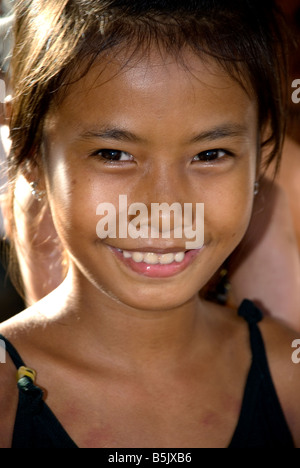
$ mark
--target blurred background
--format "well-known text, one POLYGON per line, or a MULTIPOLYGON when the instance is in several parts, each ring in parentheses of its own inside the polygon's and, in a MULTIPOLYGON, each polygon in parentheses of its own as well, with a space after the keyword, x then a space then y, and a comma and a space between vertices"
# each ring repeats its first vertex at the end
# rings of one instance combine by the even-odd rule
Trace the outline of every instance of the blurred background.
MULTIPOLYGON (((277 1, 285 15, 291 34, 295 39, 295 43, 290 55, 290 80, 291 84, 295 79, 300 79, 300 0, 277 0, 277 1)), ((290 116, 288 129, 288 133, 294 140, 300 144, 300 104, 293 104, 292 100, 290 100, 290 116)))

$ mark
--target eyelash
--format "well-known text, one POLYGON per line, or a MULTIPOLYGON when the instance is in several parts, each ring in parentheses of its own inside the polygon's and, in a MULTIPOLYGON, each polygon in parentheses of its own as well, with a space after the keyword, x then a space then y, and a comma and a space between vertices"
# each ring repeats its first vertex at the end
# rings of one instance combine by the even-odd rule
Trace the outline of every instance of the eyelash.
MULTIPOLYGON (((98 157, 103 160, 104 160, 108 163, 122 163, 132 161, 134 157, 129 153, 122 151, 110 149, 102 149, 96 151, 91 154, 91 156, 98 157), (123 156, 130 157, 124 161, 117 158, 123 156), (104 157, 105 152, 107 156, 109 153, 111 157, 104 157)), ((193 159, 193 162, 197 162, 212 163, 224 159, 228 157, 232 157, 235 155, 231 152, 223 149, 212 149, 214 150, 209 150, 198 153, 193 159), (201 155, 202 159, 195 160, 196 158, 200 158, 201 155), (220 153, 222 154, 220 157, 220 153)))
POLYGON ((133 156, 130 154, 126 152, 117 150, 109 149, 100 149, 102 150, 98 150, 92 153, 91 156, 98 157, 103 160, 104 160, 109 163, 121 162, 125 162, 130 161, 133 159, 133 156), (114 154, 118 156, 125 155, 130 157, 132 159, 127 159, 126 161, 122 161, 118 159, 114 158, 114 154), (110 153, 111 158, 108 158, 104 157, 105 152, 106 154, 110 153))
POLYGON ((212 150, 208 150, 197 154, 193 159, 194 161, 195 159, 196 158, 202 156, 202 157, 205 156, 204 159, 199 159, 199 163, 200 161, 202 162, 209 163, 217 161, 228 158, 228 157, 232 157, 235 155, 231 152, 223 149, 214 149, 212 150), (218 157, 218 156, 212 158, 211 159, 209 155, 215 155, 219 153, 222 153, 222 156, 218 157))

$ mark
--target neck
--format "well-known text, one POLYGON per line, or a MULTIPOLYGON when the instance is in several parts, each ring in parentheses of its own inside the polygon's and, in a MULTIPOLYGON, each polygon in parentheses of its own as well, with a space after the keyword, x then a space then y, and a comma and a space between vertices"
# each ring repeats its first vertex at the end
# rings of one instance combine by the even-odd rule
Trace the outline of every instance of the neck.
MULTIPOLYGON (((115 363, 140 367, 144 365, 148 368, 152 364, 165 366, 172 363, 178 362, 195 343, 200 335, 195 331, 201 328, 205 336, 205 325, 204 314, 200 314, 203 306, 199 296, 194 297, 187 303, 175 309, 155 311, 134 309, 116 300, 106 293, 97 289, 88 281, 79 276, 71 269, 67 278, 63 284, 54 294, 67 295, 67 300, 62 308, 59 319, 61 323, 62 315, 72 331, 72 336, 80 337, 80 342, 83 349, 86 342, 85 350, 92 349, 93 355, 103 356, 115 363), (74 334, 74 326, 77 330, 74 334)), ((58 304, 57 297, 54 301, 58 304)))

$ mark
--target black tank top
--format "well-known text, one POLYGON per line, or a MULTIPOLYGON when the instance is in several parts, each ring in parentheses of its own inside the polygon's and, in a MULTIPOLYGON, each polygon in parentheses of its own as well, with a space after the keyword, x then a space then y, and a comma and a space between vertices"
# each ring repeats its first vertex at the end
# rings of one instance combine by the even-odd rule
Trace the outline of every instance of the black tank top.
MULTIPOLYGON (((239 314, 248 322, 250 335, 250 342, 252 353, 252 362, 246 384, 240 416, 232 439, 229 448, 294 448, 293 438, 287 424, 271 377, 262 336, 257 324, 262 320, 262 313, 256 308, 252 302, 245 300, 239 310, 239 314)), ((29 376, 24 376, 18 381, 19 395, 19 400, 13 436, 12 448, 79 448, 69 436, 43 399, 43 391, 35 385, 29 376)), ((0 334, 1 339, 5 341, 6 349, 17 369, 24 365, 23 361, 13 346, 0 334)))

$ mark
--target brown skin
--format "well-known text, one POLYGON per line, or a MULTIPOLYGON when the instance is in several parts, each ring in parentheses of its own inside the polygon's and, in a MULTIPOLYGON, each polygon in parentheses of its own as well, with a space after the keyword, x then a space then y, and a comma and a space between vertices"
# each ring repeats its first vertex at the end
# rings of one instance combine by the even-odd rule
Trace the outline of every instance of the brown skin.
MULTIPOLYGON (((79 447, 225 447, 229 444, 239 417, 245 383, 251 360, 247 325, 235 312, 200 300, 198 292, 243 238, 251 217, 257 168, 257 105, 238 85, 213 65, 209 67, 187 53, 190 68, 201 77, 201 81, 169 57, 162 57, 153 50, 149 61, 145 60, 115 76, 119 63, 110 63, 99 80, 99 68, 90 71, 86 78, 71 87, 69 97, 49 116, 46 129, 44 167, 39 179, 46 186, 56 230, 70 256, 70 272, 64 283, 49 296, 12 320, 1 325, 0 331, 12 341, 27 364, 38 371, 37 384, 46 389, 46 401, 79 447), (96 206, 103 201, 118 204, 118 194, 128 194, 128 204, 136 201, 148 204, 155 202, 205 203, 205 247, 188 269, 170 279, 156 280, 134 274, 117 261, 107 244, 134 251, 150 245, 143 240, 119 239, 100 241, 96 235, 96 206), (121 127, 140 137, 144 142, 80 138, 79 134, 97 126, 121 127), (194 136, 225 124, 244 125, 244 134, 191 143, 194 136), (109 163, 88 154, 104 148, 124 151, 133 156, 124 162, 109 163), (213 149, 226 149, 235 154, 207 163, 199 161, 196 154, 213 149)), ((268 320, 261 325, 267 345, 271 368, 282 404, 296 442, 300 446, 299 370, 291 361, 291 344, 295 335, 268 320)), ((15 371, 10 361, 0 368, 0 446, 10 447, 17 401, 17 392, 14 381, 15 371)), ((163 246, 184 246, 184 240, 176 239, 163 246)))
POLYGON ((300 332, 300 263, 296 236, 294 230, 293 220, 290 212, 288 199, 285 193, 279 185, 265 179, 260 183, 260 191, 256 198, 251 222, 246 236, 229 261, 229 270, 231 286, 230 302, 238 306, 245 297, 254 301, 264 313, 280 320, 295 330, 300 332))
POLYGON ((299 207, 300 193, 300 186, 299 182, 300 172, 300 144, 288 136, 285 141, 283 152, 283 158, 279 174, 278 181, 280 185, 286 193, 289 205, 292 213, 294 228, 295 228, 298 246, 300 253, 300 211, 299 207))

